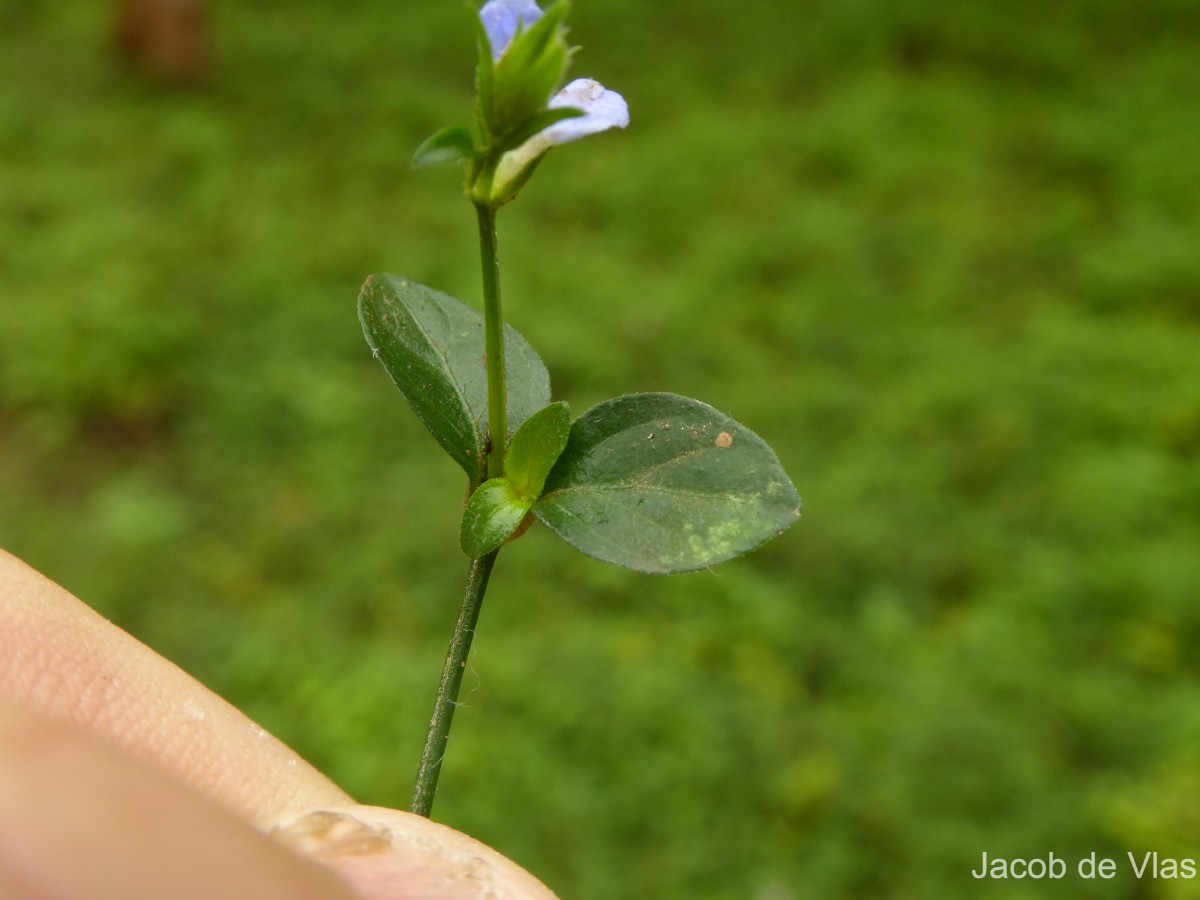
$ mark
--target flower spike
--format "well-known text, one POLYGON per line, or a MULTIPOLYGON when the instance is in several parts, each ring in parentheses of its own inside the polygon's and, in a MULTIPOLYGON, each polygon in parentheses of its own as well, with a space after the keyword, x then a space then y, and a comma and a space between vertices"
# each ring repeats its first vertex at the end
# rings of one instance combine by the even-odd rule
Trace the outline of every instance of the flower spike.
POLYGON ((610 129, 628 127, 630 118, 625 98, 590 78, 578 78, 560 88, 575 49, 567 45, 565 20, 570 0, 555 0, 543 10, 535 0, 488 0, 477 10, 476 133, 460 126, 442 129, 424 142, 413 157, 417 165, 453 160, 467 163, 466 192, 477 207, 497 209, 516 197, 549 148, 610 129))

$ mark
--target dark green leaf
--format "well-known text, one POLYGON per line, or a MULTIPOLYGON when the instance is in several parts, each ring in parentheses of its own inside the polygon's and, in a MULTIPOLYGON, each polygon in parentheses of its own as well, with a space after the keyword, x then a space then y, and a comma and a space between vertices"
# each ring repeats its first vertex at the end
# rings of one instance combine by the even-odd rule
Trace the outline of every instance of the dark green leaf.
MULTIPOLYGON (((484 320, 482 313, 440 292, 393 275, 381 274, 368 278, 359 297, 359 316, 367 342, 426 427, 475 483, 482 481, 486 466, 487 402, 484 320)), ((505 326, 505 345, 508 386, 508 422, 510 433, 550 402, 549 376, 539 356, 513 328, 505 326)))
POLYGON ((529 418, 514 435, 509 446, 505 462, 505 475, 512 484, 518 496, 531 502, 537 498, 542 490, 547 476, 566 445, 571 427, 569 407, 565 402, 557 402, 546 407, 529 418))
POLYGON ((469 130, 461 126, 454 126, 440 130, 422 143, 415 153, 413 161, 414 166, 423 166, 446 161, 459 161, 472 158, 475 152, 474 140, 469 130))
POLYGON ((509 479, 501 477, 488 480, 473 492, 464 511, 460 531, 460 543, 465 553, 472 558, 478 558, 496 549, 518 530, 529 510, 531 502, 518 497, 509 479))
POLYGON ((800 499, 772 449, 753 432, 706 404, 671 393, 627 395, 598 405, 574 423, 566 449, 551 472, 542 495, 533 508, 538 518, 579 550, 603 560, 646 572, 672 573, 709 567, 751 550, 793 523, 800 516, 800 499))

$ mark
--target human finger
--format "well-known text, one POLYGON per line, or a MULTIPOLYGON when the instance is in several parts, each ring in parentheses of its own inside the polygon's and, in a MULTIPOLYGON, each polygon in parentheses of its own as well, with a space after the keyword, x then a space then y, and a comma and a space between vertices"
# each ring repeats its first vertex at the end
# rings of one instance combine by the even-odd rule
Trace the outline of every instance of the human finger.
POLYGON ((54 721, 17 706, 0 704, 0 896, 14 900, 42 900, 49 897, 86 897, 90 900, 127 900, 132 897, 170 897, 176 900, 288 898, 292 900, 353 900, 354 892, 329 868, 290 851, 215 802, 149 766, 136 762, 110 745, 62 721, 54 721))
MULTIPOLYGON (((145 764, 161 770, 276 837, 287 846, 340 872, 368 900, 401 900, 408 897, 551 899, 554 895, 525 870, 492 849, 456 831, 409 813, 355 805, 348 795, 229 704, 19 560, 0 549, 0 659, 0 697, 60 721, 69 722, 103 738, 145 764)), ((49 780, 42 786, 58 790, 66 786, 49 780)))
POLYGON ((350 797, 241 712, 18 559, 0 549, 0 696, 50 717, 68 721, 111 740, 135 758, 160 767, 250 821, 266 828, 320 807, 350 803, 350 797))

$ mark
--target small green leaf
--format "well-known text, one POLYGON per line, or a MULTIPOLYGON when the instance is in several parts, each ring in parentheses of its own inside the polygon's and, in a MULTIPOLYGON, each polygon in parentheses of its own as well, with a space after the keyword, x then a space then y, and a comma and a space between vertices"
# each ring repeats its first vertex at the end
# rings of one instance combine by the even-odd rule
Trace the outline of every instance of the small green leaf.
POLYGON ((442 129, 424 141, 414 154, 413 166, 424 166, 446 161, 458 161, 471 159, 475 152, 474 140, 469 130, 461 125, 442 129))
POLYGON ((566 445, 571 427, 569 407, 565 402, 557 402, 544 408, 529 418, 514 435, 508 449, 505 462, 505 474, 519 497, 532 502, 540 495, 547 476, 566 445))
MULTIPOLYGON (((487 398, 484 322, 482 313, 445 294, 396 276, 383 274, 368 277, 359 297, 359 317, 369 346, 426 427, 475 484, 482 481, 486 470, 487 398)), ((511 327, 505 326, 509 434, 550 402, 549 376, 543 363, 531 346, 511 327)))
POLYGON ((465 508, 460 530, 460 543, 465 553, 472 558, 478 558, 496 549, 518 530, 529 510, 531 502, 519 497, 508 479, 502 477, 488 480, 473 492, 465 508))
POLYGON ((599 559, 637 570, 658 573, 681 572, 709 567, 751 550, 791 525, 800 515, 800 499, 772 449, 753 432, 706 404, 673 394, 659 393, 622 396, 598 405, 574 423, 567 446, 547 479, 543 494, 532 508, 537 517, 576 548, 599 559))

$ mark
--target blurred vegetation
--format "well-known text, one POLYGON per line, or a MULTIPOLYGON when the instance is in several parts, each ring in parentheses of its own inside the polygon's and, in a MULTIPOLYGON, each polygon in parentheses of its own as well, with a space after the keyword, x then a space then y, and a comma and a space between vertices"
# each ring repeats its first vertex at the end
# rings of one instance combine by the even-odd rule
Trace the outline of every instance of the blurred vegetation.
MULTIPOLYGON (((1198 854, 1200 838, 1200 176, 1200 18, 1193 0, 988 0, 951 6, 920 0, 731 5, 715 0, 579 0, 572 19, 579 75, 595 75, 630 100, 632 128, 552 153, 523 197, 500 217, 507 316, 547 358, 556 392, 578 412, 615 393, 663 389, 700 397, 743 421, 775 446, 806 501, 802 523, 752 556, 701 575, 651 579, 587 560, 537 529, 505 553, 493 579, 434 815, 514 856, 567 898, 931 898, 982 894, 967 874, 980 855, 1198 854)), ((470 118, 472 36, 459 3, 291 0, 215 4, 218 68, 207 87, 167 90, 123 72, 110 53, 108 5, 3 0, 0 16, 0 541, 245 709, 367 802, 404 807, 466 566, 455 540, 463 482, 371 359, 354 318, 356 291, 367 273, 392 270, 473 302, 479 294, 473 218, 452 169, 411 171, 409 154, 433 129, 470 118)), ((1097 897, 1200 897, 1195 882, 1141 881, 1125 872, 1097 897)), ((1088 882, 995 884, 994 896, 1088 896, 1088 882)))

